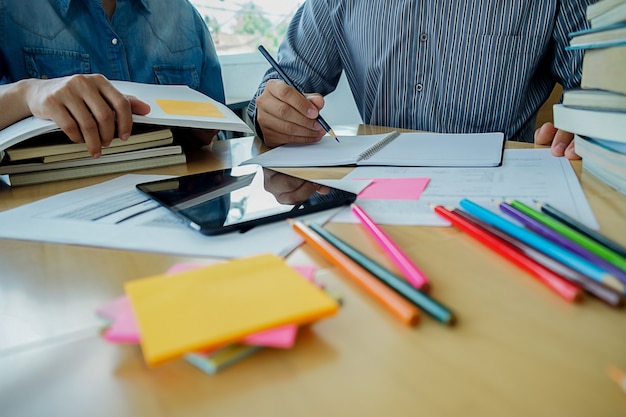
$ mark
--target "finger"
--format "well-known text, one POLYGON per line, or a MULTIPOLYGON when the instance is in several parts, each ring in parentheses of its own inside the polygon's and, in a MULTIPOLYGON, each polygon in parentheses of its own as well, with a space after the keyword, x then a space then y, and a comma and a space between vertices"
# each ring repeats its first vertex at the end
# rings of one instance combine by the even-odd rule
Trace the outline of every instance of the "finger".
POLYGON ((99 157, 101 153, 101 149, 102 145, 100 136, 100 132, 98 128, 98 123, 94 118, 91 111, 84 102, 82 103, 68 103, 68 110, 78 126, 83 141, 87 146, 88 150, 93 157, 99 157))
POLYGON ((573 149, 573 134, 562 130, 558 130, 554 136, 551 147, 551 151, 554 156, 564 156, 567 148, 571 143, 573 149))
POLYGON ((551 122, 546 122, 542 126, 535 131, 534 140, 535 144, 540 145, 550 145, 552 142, 557 132, 557 130, 551 122))
POLYGON ((318 113, 316 109, 312 118, 304 114, 302 108, 298 109, 298 106, 303 106, 298 101, 303 101, 310 104, 303 96, 297 93, 298 100, 293 100, 288 97, 281 97, 274 95, 269 91, 266 91, 257 98, 257 120, 260 124, 272 126, 277 132, 281 129, 290 134, 296 133, 297 136, 312 135, 322 126, 315 119, 318 113))
POLYGON ((322 130, 318 132, 315 136, 299 136, 288 134, 271 129, 267 128, 262 128, 262 132, 265 144, 271 148, 285 144, 290 143, 297 143, 301 144, 308 143, 313 143, 319 141, 323 137, 326 132, 322 130))
POLYGON ((571 141, 565 150, 564 155, 567 159, 572 160, 578 160, 582 159, 575 151, 575 145, 574 141, 571 141))
MULTIPOLYGON (((94 113, 96 119, 103 130, 101 132, 101 138, 104 144, 111 134, 110 138, 112 139, 116 128, 117 128, 118 136, 125 141, 130 136, 132 129, 132 108, 130 98, 124 95, 120 92, 107 80, 103 79, 99 86, 99 97, 94 98, 93 106, 98 106, 97 110, 103 112, 98 114, 94 113), (107 119, 110 114, 114 118, 111 120, 107 119), (106 108, 101 105, 106 104, 106 108), (112 132, 108 130, 112 128, 112 132), (98 100, 99 98, 103 101, 98 100)), ((107 145, 111 142, 109 139, 107 145)))
POLYGON ((318 94, 311 94, 308 96, 315 97, 316 101, 322 100, 321 104, 319 107, 297 90, 281 80, 274 80, 276 79, 267 81, 264 93, 266 92, 278 100, 287 104, 299 113, 310 120, 316 119, 319 115, 319 108, 323 107, 323 98, 318 94))
MULTIPOLYGON (((100 156, 101 148, 110 144, 115 134, 115 112, 111 107, 103 94, 111 84, 102 76, 95 75, 91 76, 74 76, 68 84, 71 99, 66 101, 68 110, 76 121, 89 151, 95 157, 100 156)), ((118 91, 118 95, 126 101, 118 91)))

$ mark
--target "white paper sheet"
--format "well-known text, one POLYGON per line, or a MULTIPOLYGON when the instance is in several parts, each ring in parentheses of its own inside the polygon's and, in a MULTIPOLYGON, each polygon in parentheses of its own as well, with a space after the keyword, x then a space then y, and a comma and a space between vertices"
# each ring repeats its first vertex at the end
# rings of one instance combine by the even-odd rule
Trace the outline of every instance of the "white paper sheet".
MULTIPOLYGON (((590 227, 595 229, 599 227, 570 162, 564 158, 553 157, 548 149, 506 149, 502 167, 486 168, 414 168, 384 167, 358 167, 343 178, 431 178, 429 183, 419 200, 357 200, 358 204, 378 223, 394 225, 411 225, 444 226, 449 224, 432 211, 428 204, 437 204, 458 207, 459 200, 466 198, 500 213, 493 200, 516 199, 533 206, 533 200, 548 203, 590 227)), ((344 209, 333 218, 333 222, 345 222, 354 223, 359 222, 349 209, 344 209)))
MULTIPOLYGON (((184 225, 177 217, 144 196, 135 189, 135 184, 167 177, 154 175, 128 174, 107 182, 71 191, 0 213, 0 238, 74 244, 131 250, 223 258, 249 256, 261 253, 272 253, 285 256, 303 241, 285 221, 259 226, 242 234, 237 232, 216 236, 205 236, 184 225)), ((335 209, 300 217, 304 220, 322 224, 329 220, 339 209, 335 209)), ((358 193, 366 184, 359 183, 341 187, 358 193)), ((339 181, 332 181, 333 185, 340 186, 339 181)))

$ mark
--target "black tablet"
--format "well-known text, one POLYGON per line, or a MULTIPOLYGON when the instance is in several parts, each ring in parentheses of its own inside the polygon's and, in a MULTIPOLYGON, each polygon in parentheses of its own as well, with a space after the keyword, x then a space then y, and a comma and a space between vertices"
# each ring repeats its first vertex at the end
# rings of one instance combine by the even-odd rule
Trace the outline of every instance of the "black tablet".
POLYGON ((190 227, 208 235, 215 235, 236 230, 244 231, 258 225, 311 213, 352 203, 356 198, 356 194, 342 190, 325 186, 256 165, 245 165, 237 167, 138 184, 137 189, 181 217, 190 227))

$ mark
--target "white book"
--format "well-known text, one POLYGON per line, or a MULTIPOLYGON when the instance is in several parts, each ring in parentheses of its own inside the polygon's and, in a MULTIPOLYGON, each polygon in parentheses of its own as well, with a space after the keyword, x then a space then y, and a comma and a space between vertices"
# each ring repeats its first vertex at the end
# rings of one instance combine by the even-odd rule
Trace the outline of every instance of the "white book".
MULTIPOLYGON (((234 131, 248 133, 253 133, 247 124, 225 105, 185 85, 166 85, 146 84, 124 81, 110 81, 123 94, 135 96, 150 105, 151 110, 146 116, 133 115, 133 122, 151 125, 198 128, 202 129, 234 131)), ((0 152, 27 139, 46 133, 60 130, 53 121, 39 119, 31 116, 11 125, 0 131, 0 152)))
POLYGON ((599 179, 623 194, 626 194, 626 144, 609 142, 575 135, 574 139, 576 152, 582 159, 583 169, 594 175, 599 179))
POLYGON ((626 2, 622 2, 621 4, 617 4, 613 7, 603 13, 597 15, 590 19, 589 20, 592 28, 596 28, 600 27, 607 26, 626 21, 626 2))
POLYGON ((621 4, 626 3, 626 0, 600 0, 596 2, 587 6, 586 13, 586 19, 590 20, 610 11, 612 9, 616 7, 621 4))
POLYGON ((415 132, 399 133, 395 131, 387 134, 346 136, 339 136, 339 144, 332 138, 326 135, 320 142, 303 144, 288 144, 277 147, 244 162, 244 164, 253 163, 269 167, 305 167, 328 166, 386 166, 461 167, 492 167, 501 165, 504 146, 504 134, 499 132, 468 134, 448 134, 415 132))
POLYGON ((593 110, 566 106, 558 104, 553 106, 554 125, 559 129, 580 135, 601 139, 620 142, 626 142, 626 112, 593 110))

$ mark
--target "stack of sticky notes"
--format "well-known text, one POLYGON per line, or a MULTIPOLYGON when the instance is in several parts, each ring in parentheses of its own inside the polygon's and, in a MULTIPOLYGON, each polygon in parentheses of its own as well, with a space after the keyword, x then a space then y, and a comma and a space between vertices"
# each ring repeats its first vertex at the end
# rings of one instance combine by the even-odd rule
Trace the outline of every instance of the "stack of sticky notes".
POLYGON ((184 356, 189 362, 210 373, 256 351, 261 346, 288 347, 292 345, 299 325, 310 323, 336 313, 339 303, 317 286, 306 280, 282 259, 274 255, 260 255, 207 266, 181 266, 174 268, 176 272, 130 281, 125 286, 126 294, 99 309, 98 314, 110 320, 112 325, 103 334, 107 340, 117 343, 140 343, 146 362, 153 365, 184 356))

